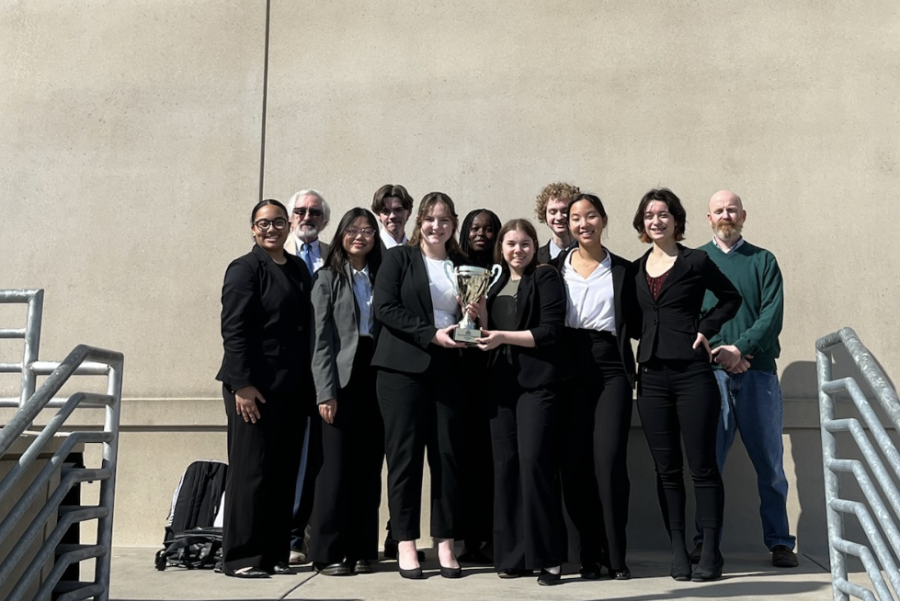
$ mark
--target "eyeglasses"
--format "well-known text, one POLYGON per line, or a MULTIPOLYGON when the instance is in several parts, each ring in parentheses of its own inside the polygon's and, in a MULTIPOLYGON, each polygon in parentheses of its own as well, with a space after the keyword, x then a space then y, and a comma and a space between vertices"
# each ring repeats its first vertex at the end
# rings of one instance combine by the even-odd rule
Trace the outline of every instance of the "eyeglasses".
POLYGON ((396 208, 390 209, 385 207, 378 212, 383 215, 389 215, 393 213, 400 215, 401 214, 409 211, 401 206, 396 208))
POLYGON ((312 208, 308 209, 304 207, 294 208, 293 213, 301 217, 305 217, 308 213, 310 217, 320 217, 323 215, 323 211, 320 209, 314 209, 312 208))
POLYGON ((375 236, 376 230, 372 228, 356 228, 352 227, 345 230, 345 235, 355 239, 360 233, 366 238, 371 238, 375 236))
POLYGON ((261 230, 267 230, 271 227, 273 227, 277 230, 283 230, 287 226, 288 222, 286 219, 279 217, 274 220, 262 219, 254 222, 254 226, 261 230))

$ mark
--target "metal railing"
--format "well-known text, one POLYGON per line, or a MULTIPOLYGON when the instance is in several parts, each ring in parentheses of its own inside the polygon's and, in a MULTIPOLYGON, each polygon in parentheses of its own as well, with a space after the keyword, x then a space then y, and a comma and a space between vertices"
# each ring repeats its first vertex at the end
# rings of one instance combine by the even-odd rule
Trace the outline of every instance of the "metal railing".
POLYGON ((894 599, 900 597, 900 572, 894 558, 900 556, 900 531, 896 525, 900 514, 900 494, 896 483, 900 476, 900 453, 860 386, 852 377, 832 379, 832 352, 839 347, 844 347, 867 383, 895 431, 900 430, 900 401, 895 390, 875 359, 851 328, 843 328, 816 341, 817 372, 829 550, 834 600, 846 601, 851 596, 872 601, 894 599), (859 557, 876 592, 848 580, 846 559, 847 555, 859 557), (862 418, 866 428, 855 418, 838 419, 835 415, 835 395, 847 392, 862 418), (844 517, 848 513, 858 518, 868 541, 868 545, 849 541, 844 538, 844 517), (865 461, 840 458, 836 435, 839 431, 849 433, 865 461), (850 474, 855 478, 868 504, 841 498, 841 474, 850 474), (866 468, 874 475, 874 483, 866 468))
POLYGON ((58 439, 64 422, 78 408, 104 408, 105 416, 102 431, 71 431, 22 493, 20 486, 18 499, 0 523, 0 540, 9 543, 13 528, 21 528, 28 512, 43 503, 0 564, 0 583, 14 583, 6 601, 23 601, 38 581, 36 600, 75 601, 90 598, 107 601, 109 594, 110 564, 122 385, 123 354, 79 344, 62 362, 38 362, 37 357, 41 324, 42 290, 0 291, 0 302, 28 302, 28 324, 24 330, 0 330, 0 338, 24 338, 25 355, 21 364, 0 363, 0 372, 22 371, 22 390, 19 398, 0 400, 0 407, 18 407, 18 411, 0 431, 0 457, 5 456, 45 407, 55 407, 59 409, 40 431, 0 483, 0 504, 10 495, 19 480, 54 438, 58 439), (54 397, 73 375, 103 375, 107 377, 106 394, 78 392, 63 400, 54 397), (102 445, 101 467, 92 469, 65 467, 64 463, 71 452, 90 442, 102 445), (99 501, 96 506, 64 505, 64 499, 71 488, 81 483, 99 481, 99 501), (98 519, 96 544, 63 544, 64 535, 72 524, 98 519), (95 559, 94 581, 89 582, 65 581, 62 577, 68 566, 87 559, 95 559), (25 561, 39 539, 44 541, 30 561, 25 561), (37 376, 48 376, 38 390, 34 390, 37 376), (57 517, 55 528, 46 535, 47 524, 57 517), (40 582, 41 571, 52 561, 52 567, 40 582), (58 473, 60 482, 48 492, 58 473))

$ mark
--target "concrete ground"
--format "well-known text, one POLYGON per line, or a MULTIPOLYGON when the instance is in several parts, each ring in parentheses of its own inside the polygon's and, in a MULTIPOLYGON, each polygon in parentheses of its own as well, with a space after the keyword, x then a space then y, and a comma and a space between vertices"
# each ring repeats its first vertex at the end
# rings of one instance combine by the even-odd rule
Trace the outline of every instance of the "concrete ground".
POLYGON ((309 566, 299 567, 295 575, 274 576, 263 580, 240 580, 205 570, 189 571, 170 568, 161 573, 153 569, 155 547, 120 547, 114 549, 110 600, 117 601, 194 601, 357 600, 376 601, 486 599, 632 600, 640 601, 729 599, 735 601, 770 599, 776 596, 787 596, 793 601, 830 599, 830 575, 817 559, 801 556, 798 569, 774 569, 765 554, 727 554, 724 579, 710 583, 677 583, 668 576, 667 555, 653 551, 630 552, 629 567, 635 577, 629 581, 585 581, 578 578, 577 566, 566 564, 562 584, 552 587, 538 586, 535 577, 501 581, 490 567, 472 567, 464 569, 464 577, 458 580, 443 580, 438 574, 436 561, 431 554, 425 564, 426 579, 421 581, 403 581, 396 572, 396 562, 388 561, 376 564, 374 574, 343 577, 328 577, 315 574, 309 566))

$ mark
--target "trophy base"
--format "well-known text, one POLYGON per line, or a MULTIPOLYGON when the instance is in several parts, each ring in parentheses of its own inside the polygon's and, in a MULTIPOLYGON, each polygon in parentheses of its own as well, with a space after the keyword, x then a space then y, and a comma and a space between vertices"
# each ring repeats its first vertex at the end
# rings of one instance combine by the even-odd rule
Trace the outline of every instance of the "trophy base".
POLYGON ((455 341, 465 343, 469 345, 476 345, 476 339, 481 338, 482 334, 480 329, 476 328, 459 328, 459 327, 453 330, 453 337, 455 341))

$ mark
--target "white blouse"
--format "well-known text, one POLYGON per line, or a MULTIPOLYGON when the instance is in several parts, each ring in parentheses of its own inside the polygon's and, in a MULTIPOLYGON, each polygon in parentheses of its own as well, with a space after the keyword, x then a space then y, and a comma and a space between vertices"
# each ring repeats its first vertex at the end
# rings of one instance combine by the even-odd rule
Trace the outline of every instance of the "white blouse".
POLYGON ((442 329, 458 322, 457 312, 459 307, 456 298, 456 294, 453 284, 444 271, 444 260, 429 258, 422 254, 428 272, 430 293, 432 301, 434 314, 434 324, 436 328, 442 329))
POLYGON ((616 333, 614 299, 614 288, 611 269, 611 260, 608 251, 605 258, 586 279, 578 274, 571 264, 572 257, 576 251, 572 251, 566 258, 562 274, 566 285, 567 295, 566 326, 571 328, 588 329, 616 333))

